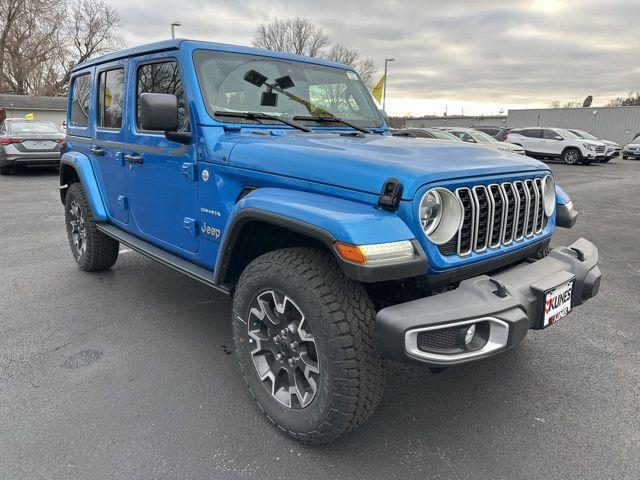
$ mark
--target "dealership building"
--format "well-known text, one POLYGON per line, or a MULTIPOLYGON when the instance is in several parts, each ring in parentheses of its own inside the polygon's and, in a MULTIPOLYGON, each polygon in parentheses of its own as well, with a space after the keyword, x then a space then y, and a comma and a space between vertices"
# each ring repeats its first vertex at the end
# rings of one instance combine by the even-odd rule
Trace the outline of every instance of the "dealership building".
POLYGON ((509 110, 507 116, 485 116, 473 117, 469 116, 423 117, 406 119, 406 128, 419 128, 448 126, 459 127, 490 126, 504 126, 512 128, 525 127, 543 127, 572 128, 586 131, 601 139, 611 140, 623 145, 629 143, 640 131, 640 106, 625 106, 621 107, 558 108, 509 110))
POLYGON ((39 120, 49 120, 61 126, 66 117, 66 111, 67 97, 61 97, 37 96, 26 95, 0 94, 0 122, 7 118, 25 118, 26 115, 33 114, 33 118, 39 120))

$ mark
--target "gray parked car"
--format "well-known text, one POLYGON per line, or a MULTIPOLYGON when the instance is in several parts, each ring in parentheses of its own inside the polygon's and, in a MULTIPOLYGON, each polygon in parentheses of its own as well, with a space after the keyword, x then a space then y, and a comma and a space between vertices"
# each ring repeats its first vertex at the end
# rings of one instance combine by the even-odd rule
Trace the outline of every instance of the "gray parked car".
POLYGON ((48 121, 43 121, 20 119, 6 119, 0 126, 0 175, 9 175, 13 166, 52 165, 60 165, 61 149, 65 141, 65 135, 55 123, 48 121))
POLYGON ((447 132, 433 128, 408 128, 406 129, 396 129, 391 131, 393 136, 397 136, 415 138, 427 138, 441 140, 445 140, 457 142, 461 142, 462 140, 455 136, 447 132))
POLYGON ((635 139, 624 147, 622 151, 622 158, 625 159, 629 158, 640 159, 640 133, 636 135, 635 139))

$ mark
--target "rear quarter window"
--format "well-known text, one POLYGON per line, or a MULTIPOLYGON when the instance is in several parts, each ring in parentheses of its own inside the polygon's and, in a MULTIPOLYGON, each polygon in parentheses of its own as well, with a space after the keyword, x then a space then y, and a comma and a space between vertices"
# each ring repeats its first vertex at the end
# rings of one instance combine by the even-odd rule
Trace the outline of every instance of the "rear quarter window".
POLYGON ((70 127, 88 127, 88 122, 89 108, 91 92, 91 74, 84 74, 74 78, 72 83, 71 92, 70 127))

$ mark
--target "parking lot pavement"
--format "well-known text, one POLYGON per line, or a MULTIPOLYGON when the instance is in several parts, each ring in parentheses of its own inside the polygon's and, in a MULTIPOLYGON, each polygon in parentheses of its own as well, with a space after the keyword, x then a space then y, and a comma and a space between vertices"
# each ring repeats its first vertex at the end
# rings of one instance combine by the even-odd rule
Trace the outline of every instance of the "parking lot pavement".
POLYGON ((283 437, 262 418, 248 395, 231 351, 230 300, 201 285, 131 251, 123 251, 117 265, 107 273, 85 274, 76 268, 67 243, 55 172, 26 171, 0 180, 0 478, 27 479, 271 478, 319 479, 432 478, 543 479, 640 478, 640 350, 638 346, 640 309, 640 162, 617 160, 610 164, 572 167, 552 164, 558 182, 569 192, 582 214, 575 229, 556 233, 554 244, 571 242, 583 235, 599 245, 603 282, 600 295, 549 330, 531 333, 518 348, 492 359, 432 375, 428 370, 388 364, 386 392, 380 408, 365 426, 343 440, 327 447, 305 447, 283 437))

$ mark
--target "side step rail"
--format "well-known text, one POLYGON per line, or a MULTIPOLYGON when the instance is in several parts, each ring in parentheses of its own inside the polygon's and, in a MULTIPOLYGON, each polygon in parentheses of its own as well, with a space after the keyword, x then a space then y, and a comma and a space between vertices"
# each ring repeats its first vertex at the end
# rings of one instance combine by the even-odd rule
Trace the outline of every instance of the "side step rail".
POLYGON ((122 230, 115 226, 105 223, 97 224, 97 229, 103 233, 147 257, 152 259, 211 287, 222 293, 229 295, 230 291, 226 288, 218 285, 213 281, 214 272, 201 267, 157 247, 122 230))

